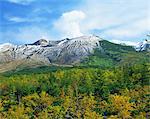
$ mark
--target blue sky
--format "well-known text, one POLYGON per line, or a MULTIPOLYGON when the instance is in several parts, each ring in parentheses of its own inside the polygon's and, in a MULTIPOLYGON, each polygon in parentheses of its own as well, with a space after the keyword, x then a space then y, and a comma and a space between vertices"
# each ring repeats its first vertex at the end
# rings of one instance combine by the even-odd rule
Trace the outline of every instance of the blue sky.
POLYGON ((146 36, 146 34, 150 33, 150 0, 0 0, 0 43, 10 42, 11 43, 20 44, 27 43, 31 43, 41 38, 45 38, 49 40, 59 40, 68 37, 70 38, 85 35, 89 35, 94 34, 111 41, 118 43, 124 42, 128 44, 133 44, 136 42, 142 41, 146 36))

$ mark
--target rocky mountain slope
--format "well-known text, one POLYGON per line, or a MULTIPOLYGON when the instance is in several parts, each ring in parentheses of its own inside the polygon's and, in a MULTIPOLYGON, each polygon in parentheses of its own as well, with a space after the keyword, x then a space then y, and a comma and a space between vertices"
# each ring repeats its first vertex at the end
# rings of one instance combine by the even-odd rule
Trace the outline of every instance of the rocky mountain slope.
POLYGON ((142 45, 140 45, 139 51, 137 46, 136 48, 129 46, 119 44, 115 44, 101 38, 97 36, 81 36, 83 37, 79 37, 70 39, 67 38, 62 40, 56 41, 48 41, 44 39, 41 39, 31 44, 19 45, 19 46, 7 43, 0 45, 0 72, 2 72, 14 69, 29 67, 33 67, 46 65, 65 66, 69 66, 69 67, 74 65, 87 66, 93 66, 108 67, 120 64, 123 64, 127 62, 131 62, 131 63, 144 61, 145 62, 149 62, 150 52, 139 52, 142 51, 148 51, 149 47, 148 43, 146 43, 142 45))
MULTIPOLYGON (((6 63, 14 61, 19 61, 23 60, 30 61, 42 62, 46 64, 56 63, 57 64, 74 64, 79 62, 91 55, 94 54, 96 48, 97 50, 98 48, 99 53, 104 54, 110 54, 114 57, 115 56, 110 53, 120 52, 135 51, 149 51, 150 47, 150 43, 149 41, 145 41, 141 43, 134 49, 134 48, 129 46, 125 46, 108 42, 97 36, 83 36, 79 37, 70 39, 67 38, 62 40, 56 41, 48 41, 44 39, 41 39, 31 44, 19 45, 19 46, 7 43, 0 45, 0 63, 6 63)), ((120 57, 117 58, 118 62, 120 57)))
POLYGON ((83 58, 87 56, 93 52, 94 48, 99 47, 100 49, 99 43, 102 39, 96 36, 81 36, 83 37, 79 37, 70 39, 67 38, 59 41, 48 41, 44 39, 42 39, 34 43, 30 44, 21 45, 17 46, 18 45, 8 44, 8 43, 0 45, 0 63, 10 62, 12 61, 26 59, 31 59, 44 62, 45 63, 52 63, 65 64, 69 64, 74 63, 79 61, 83 58))
POLYGON ((150 41, 148 40, 144 40, 146 41, 141 42, 135 47, 136 51, 150 51, 150 41))

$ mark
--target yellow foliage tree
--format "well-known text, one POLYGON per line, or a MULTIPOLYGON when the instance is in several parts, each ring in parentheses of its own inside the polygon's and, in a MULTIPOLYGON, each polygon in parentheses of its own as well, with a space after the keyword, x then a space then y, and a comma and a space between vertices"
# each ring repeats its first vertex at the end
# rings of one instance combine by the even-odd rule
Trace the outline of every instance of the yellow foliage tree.
POLYGON ((57 71, 56 71, 54 75, 55 75, 55 78, 61 80, 64 76, 64 72, 59 70, 57 71))
POLYGON ((110 98, 110 103, 111 101, 110 107, 110 111, 114 112, 118 114, 118 117, 125 119, 127 119, 131 117, 131 113, 130 110, 131 112, 134 108, 133 109, 134 104, 129 102, 130 101, 130 97, 126 96, 115 95, 111 95, 110 98))
POLYGON ((13 106, 9 109, 7 113, 4 113, 4 119, 29 119, 29 117, 27 113, 29 113, 30 109, 29 111, 28 108, 25 108, 24 105, 19 105, 17 106, 13 106))

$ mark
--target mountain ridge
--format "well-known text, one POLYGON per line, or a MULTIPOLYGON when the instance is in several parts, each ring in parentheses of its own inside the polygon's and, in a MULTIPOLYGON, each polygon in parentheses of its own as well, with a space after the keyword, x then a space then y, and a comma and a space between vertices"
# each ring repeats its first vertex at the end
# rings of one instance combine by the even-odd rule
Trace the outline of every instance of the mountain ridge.
POLYGON ((0 71, 10 70, 9 69, 9 64, 13 66, 10 69, 14 69, 18 66, 19 67, 26 66, 30 67, 34 66, 45 65, 81 65, 87 66, 85 65, 102 66, 112 66, 120 64, 132 59, 133 59, 134 63, 136 61, 142 60, 143 62, 143 57, 147 59, 150 53, 146 53, 142 51, 136 51, 136 48, 129 46, 118 44, 113 43, 103 39, 97 36, 82 36, 80 37, 70 39, 68 38, 62 40, 56 41, 50 41, 43 39, 41 39, 31 44, 17 45, 10 44, 6 43, 7 44, 0 45, 0 62, 1 66, 0 71), (12 65, 13 64, 17 64, 16 65, 12 65))
POLYGON ((31 59, 37 56, 40 60, 40 57, 43 57, 47 62, 52 63, 57 61, 57 59, 59 63, 60 59, 62 63, 72 63, 75 58, 79 59, 79 61, 81 57, 85 57, 86 56, 93 51, 93 49, 97 46, 100 39, 100 38, 93 36, 83 36, 81 37, 74 38, 70 39, 64 39, 60 41, 47 41, 44 39, 42 39, 31 44, 19 45, 19 46, 11 44, 7 44, 1 45, 0 50, 0 61, 3 62, 7 62, 12 61, 18 59, 26 59, 31 58, 31 59), (72 58, 68 61, 62 61, 62 57, 66 57, 66 55, 70 57, 71 56, 72 58))

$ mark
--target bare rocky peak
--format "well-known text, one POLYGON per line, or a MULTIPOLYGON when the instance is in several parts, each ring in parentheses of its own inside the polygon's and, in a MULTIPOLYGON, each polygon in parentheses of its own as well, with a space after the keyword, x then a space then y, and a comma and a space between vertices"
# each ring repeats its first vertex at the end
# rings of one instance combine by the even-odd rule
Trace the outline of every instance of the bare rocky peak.
POLYGON ((45 61, 51 63, 69 64, 75 62, 79 61, 83 58, 87 56, 93 52, 94 48, 99 47, 99 41, 103 40, 102 39, 96 36, 83 36, 79 37, 70 39, 68 38, 62 40, 56 41, 49 41, 45 39, 41 39, 31 44, 21 45, 17 46, 17 45, 8 44, 4 44, 0 45, 0 61, 2 62, 6 62, 15 60, 28 59, 34 59, 35 61, 35 57, 40 61, 45 61))
POLYGON ((41 39, 37 41, 30 45, 36 45, 45 46, 49 45, 49 41, 45 39, 41 39))
POLYGON ((139 44, 136 45, 138 46, 135 46, 136 51, 150 51, 150 40, 146 40, 148 39, 144 40, 144 41, 139 43, 139 44))
POLYGON ((0 52, 4 52, 12 49, 16 46, 15 45, 8 43, 3 43, 5 44, 1 44, 0 47, 0 52))

